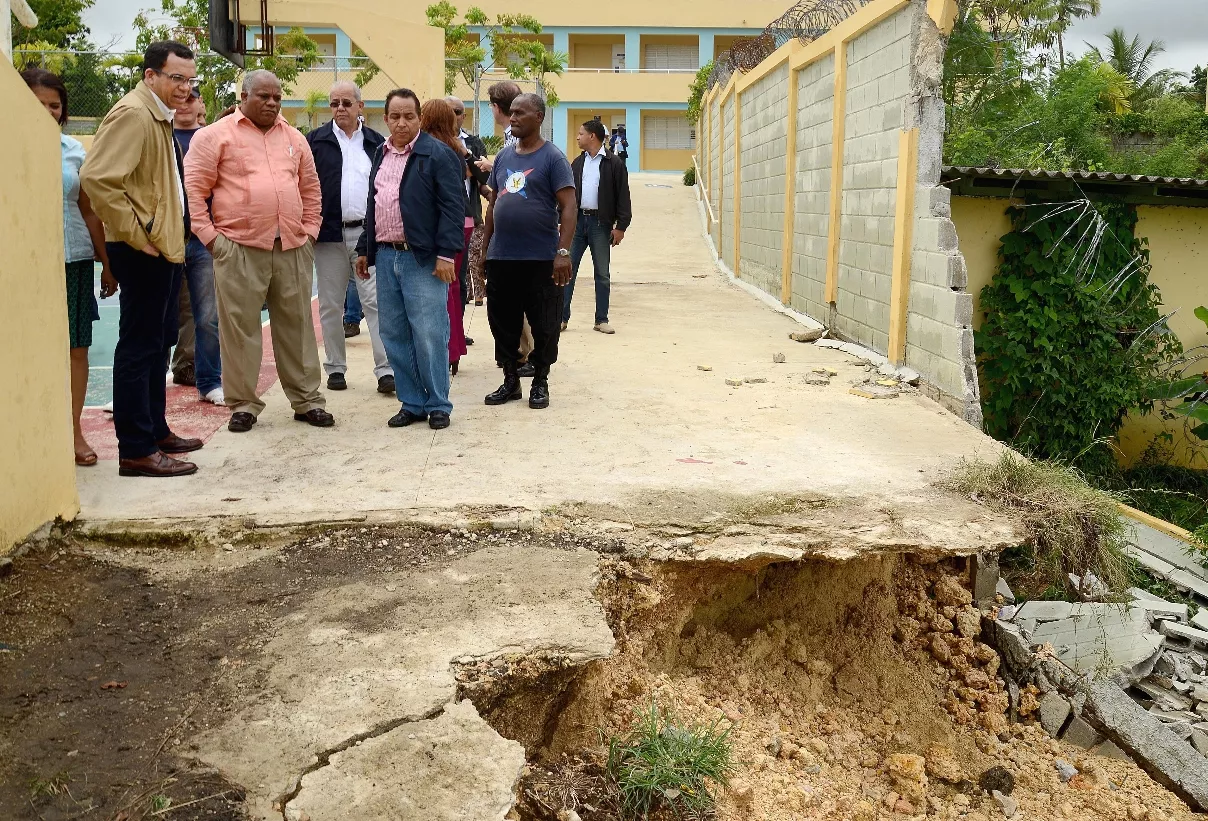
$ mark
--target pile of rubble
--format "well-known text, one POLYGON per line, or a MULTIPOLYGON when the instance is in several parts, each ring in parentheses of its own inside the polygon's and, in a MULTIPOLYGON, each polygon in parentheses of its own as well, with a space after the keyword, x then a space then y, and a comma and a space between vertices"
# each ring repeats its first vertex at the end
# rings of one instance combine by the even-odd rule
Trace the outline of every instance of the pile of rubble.
POLYGON ((1190 617, 1187 604, 1167 601, 1134 587, 1130 603, 1030 601, 1016 608, 1010 589, 999 581, 997 605, 988 611, 986 625, 1002 657, 1013 718, 1034 717, 1050 735, 1102 755, 1131 758, 1194 807, 1208 808, 1208 652, 1208 610, 1190 617))

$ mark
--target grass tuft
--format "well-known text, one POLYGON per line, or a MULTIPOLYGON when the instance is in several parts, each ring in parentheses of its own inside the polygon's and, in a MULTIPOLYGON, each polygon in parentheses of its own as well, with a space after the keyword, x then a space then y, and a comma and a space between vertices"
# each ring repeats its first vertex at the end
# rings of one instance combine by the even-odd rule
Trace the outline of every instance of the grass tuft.
POLYGON ((1065 598, 1078 596, 1067 574, 1082 576, 1089 570, 1110 590, 1109 599, 1125 600, 1132 580, 1132 563, 1126 552, 1130 532, 1118 509, 1118 495, 1092 487, 1076 468, 1047 461, 1029 461, 1008 450, 995 462, 962 460, 943 484, 950 489, 966 494, 998 511, 1020 517, 1028 536, 1026 560, 1014 582, 1023 586, 1022 595, 1027 598, 1065 598))
POLYGON ((627 737, 610 739, 606 770, 620 791, 623 816, 633 819, 647 819, 655 810, 664 809, 676 818, 698 820, 714 817, 715 801, 711 785, 724 785, 734 771, 729 727, 721 728, 721 718, 708 725, 687 725, 679 723, 670 710, 664 710, 652 701, 648 710, 635 711, 636 720, 627 737))

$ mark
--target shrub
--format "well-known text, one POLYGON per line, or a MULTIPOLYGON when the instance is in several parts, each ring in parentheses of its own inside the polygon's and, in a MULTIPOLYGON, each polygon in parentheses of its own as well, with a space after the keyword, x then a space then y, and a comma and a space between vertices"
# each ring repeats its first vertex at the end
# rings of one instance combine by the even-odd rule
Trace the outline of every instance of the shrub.
POLYGON ((690 187, 696 185, 696 173, 695 166, 691 164, 685 171, 683 175, 683 184, 690 187))
POLYGON ((710 787, 714 784, 724 785, 734 769, 731 758, 730 729, 720 729, 720 718, 708 726, 679 724, 673 714, 652 702, 648 710, 637 711, 635 723, 627 737, 610 739, 606 770, 621 792, 623 813, 626 817, 644 819, 657 810, 664 809, 674 817, 692 819, 710 817, 716 802, 710 787))

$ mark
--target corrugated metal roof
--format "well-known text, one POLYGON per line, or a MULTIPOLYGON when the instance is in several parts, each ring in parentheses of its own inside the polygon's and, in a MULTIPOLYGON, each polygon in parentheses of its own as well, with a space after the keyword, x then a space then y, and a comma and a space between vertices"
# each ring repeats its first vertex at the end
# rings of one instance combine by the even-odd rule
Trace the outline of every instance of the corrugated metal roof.
POLYGON ((1184 189, 1195 189, 1208 188, 1208 180, 1121 174, 1107 172, 1034 170, 944 166, 942 172, 946 178, 963 177, 989 177, 1018 180, 1068 180, 1078 182, 1099 182, 1153 185, 1184 189))

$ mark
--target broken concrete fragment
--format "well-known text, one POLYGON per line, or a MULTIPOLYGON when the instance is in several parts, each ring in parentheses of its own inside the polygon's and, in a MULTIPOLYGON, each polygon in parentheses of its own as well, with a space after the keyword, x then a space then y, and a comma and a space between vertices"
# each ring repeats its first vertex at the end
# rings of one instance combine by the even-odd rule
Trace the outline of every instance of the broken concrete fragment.
POLYGON ((743 381, 748 384, 764 384, 768 382, 767 378, 759 377, 745 377, 743 381))
MULTIPOLYGON (((1106 659, 1116 668, 1123 668, 1125 679, 1133 680, 1147 675, 1162 644, 1162 636, 1152 631, 1144 611, 1137 609, 1122 610, 1119 606, 1090 603, 1067 605, 1070 609, 1070 618, 1040 623, 1029 638, 1033 645, 1047 643, 1052 645, 1058 659, 1078 672, 1096 671, 1102 668, 1106 659)), ((1040 612, 1045 616, 1060 612, 1060 608, 1032 608, 1030 602, 1021 609, 1020 616, 1040 612)), ((1035 605, 1065 604, 1058 602, 1036 602, 1035 605)))
POLYGON ((804 331, 793 332, 789 334, 789 338, 795 341, 803 343, 814 342, 824 337, 827 331, 824 327, 820 329, 812 329, 804 331))
POLYGON ((1195 749, 1202 755, 1208 756, 1208 734, 1200 730, 1193 728, 1190 738, 1190 742, 1195 749))
POLYGON ((1160 624, 1160 631, 1168 637, 1187 642, 1194 646, 1208 647, 1208 631, 1202 630, 1172 622, 1165 621, 1160 624))
POLYGON ((697 368, 699 371, 709 372, 713 370, 712 366, 706 365, 698 365, 697 368))
POLYGON ((1019 808, 1018 801, 1012 797, 995 790, 990 793, 993 799, 997 802, 1006 818, 1011 818, 1015 815, 1019 808))
POLYGON ((806 374, 803 378, 803 382, 808 385, 821 386, 825 386, 830 384, 830 378, 816 374, 806 374))
POLYGON ((1014 604, 1016 600, 1014 595, 1009 586, 1006 580, 1000 577, 996 586, 996 594, 1003 596, 1004 601, 1005 601, 1009 604, 1014 604))
POLYGON ((1022 605, 1017 613, 1017 618, 1033 618, 1040 622, 1055 621, 1069 618, 1074 604, 1068 602, 1050 601, 1030 601, 1022 605))
POLYGON ((1092 726, 1075 713, 1062 737, 1066 742, 1084 749, 1091 749, 1104 740, 1103 736, 1095 730, 1092 726))
POLYGON ((868 399, 884 399, 893 398, 897 396, 899 392, 895 389, 873 384, 860 384, 849 389, 849 393, 853 395, 868 399))
POLYGON ((1054 764, 1059 776, 1063 783, 1068 783, 1078 772, 1077 768, 1068 762, 1061 759, 1055 759, 1054 764))
POLYGON ((1131 757, 1110 739, 1104 741, 1091 750, 1092 754, 1123 761, 1132 761, 1131 757))
POLYGON ((1186 623, 1188 610, 1187 605, 1159 600, 1144 600, 1135 604, 1150 614, 1152 618, 1173 618, 1186 623))
POLYGON ((743 383, 743 379, 733 378, 725 378, 725 385, 733 387, 740 387, 743 383))
POLYGON ((1155 706, 1162 710, 1171 711, 1186 711, 1191 709, 1192 701, 1185 697, 1150 681, 1146 680, 1134 683, 1133 688, 1139 691, 1153 701, 1155 706))
POLYGON ((1198 629, 1208 631, 1208 610, 1200 609, 1190 620, 1191 625, 1198 629))
POLYGON ((1070 714, 1071 708, 1068 702, 1060 693, 1054 691, 1047 694, 1041 699, 1038 713, 1040 723, 1051 736, 1057 737, 1070 714))
POLYGON ((782 364, 786 362, 785 354, 777 352, 773 356, 773 364, 782 364))
POLYGON ((1208 809, 1208 761, 1138 706, 1121 690, 1110 682, 1096 682, 1089 685, 1084 716, 1120 748, 1130 754, 1145 771, 1198 810, 1208 809))

